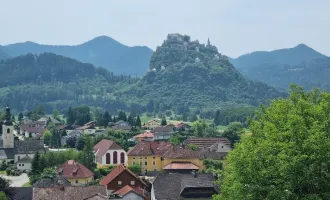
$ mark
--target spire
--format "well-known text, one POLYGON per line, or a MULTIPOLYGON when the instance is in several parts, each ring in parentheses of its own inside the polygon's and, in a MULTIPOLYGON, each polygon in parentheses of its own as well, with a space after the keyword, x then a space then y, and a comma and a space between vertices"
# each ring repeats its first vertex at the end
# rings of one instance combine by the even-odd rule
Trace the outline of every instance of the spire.
POLYGON ((207 45, 210 46, 211 44, 210 43, 209 36, 208 39, 207 45))
POLYGON ((7 106, 5 110, 5 125, 12 125, 11 118, 11 114, 9 105, 7 103, 7 106))

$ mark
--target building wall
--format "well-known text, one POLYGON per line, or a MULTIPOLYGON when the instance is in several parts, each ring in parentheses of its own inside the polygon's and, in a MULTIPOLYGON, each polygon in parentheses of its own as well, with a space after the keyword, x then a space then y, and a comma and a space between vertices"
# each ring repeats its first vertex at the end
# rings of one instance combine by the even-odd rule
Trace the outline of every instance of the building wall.
POLYGON ((228 146, 220 142, 220 143, 215 144, 210 147, 210 148, 212 151, 221 152, 228 152, 232 150, 231 147, 228 146))
POLYGON ((3 125, 2 128, 2 133, 3 147, 6 148, 13 148, 14 146, 14 141, 13 126, 9 126, 3 125), (6 131, 9 130, 9 133, 6 131))
POLYGON ((103 155, 101 159, 96 159, 98 160, 96 162, 103 165, 106 165, 106 157, 107 153, 110 153, 110 164, 114 164, 113 161, 113 152, 116 151, 117 151, 117 164, 119 164, 121 163, 120 160, 121 162, 120 158, 120 154, 123 152, 125 155, 125 163, 122 163, 126 165, 128 160, 128 158, 126 152, 122 149, 120 150, 109 150, 103 155), (101 163, 99 163, 100 161, 101 160, 101 163))
POLYGON ((138 178, 134 176, 130 173, 126 171, 125 171, 120 174, 114 179, 109 183, 107 185, 107 190, 109 193, 109 194, 127 185, 128 185, 134 188, 135 187, 139 187, 143 189, 145 188, 145 186, 138 178), (136 183, 133 185, 131 185, 131 181, 133 181, 136 183), (121 185, 118 185, 118 181, 121 181, 121 185))
POLYGON ((18 170, 22 170, 21 171, 27 170, 27 171, 31 170, 31 163, 17 163, 16 165, 18 170))
POLYGON ((90 182, 93 181, 93 176, 86 178, 67 178, 67 179, 71 184, 72 185, 74 186, 85 185, 90 182), (78 181, 78 183, 75 182, 78 181))
POLYGON ((169 163, 174 162, 190 162, 196 165, 201 169, 199 170, 204 170, 205 168, 204 163, 203 165, 203 160, 197 158, 193 159, 184 159, 168 158, 164 158, 164 160, 162 168, 169 164, 169 163))
POLYGON ((128 156, 128 165, 131 166, 135 164, 140 164, 141 161, 141 166, 142 174, 145 170, 150 171, 156 171, 154 170, 161 171, 162 169, 162 164, 161 157, 159 156, 128 156), (144 162, 147 162, 147 165, 145 165, 146 163, 144 162))
POLYGON ((124 200, 143 200, 145 199, 135 193, 134 192, 130 192, 125 195, 123 197, 124 200))
POLYGON ((96 130, 97 129, 85 129, 84 131, 83 129, 83 134, 89 134, 87 135, 91 134, 95 134, 96 130))

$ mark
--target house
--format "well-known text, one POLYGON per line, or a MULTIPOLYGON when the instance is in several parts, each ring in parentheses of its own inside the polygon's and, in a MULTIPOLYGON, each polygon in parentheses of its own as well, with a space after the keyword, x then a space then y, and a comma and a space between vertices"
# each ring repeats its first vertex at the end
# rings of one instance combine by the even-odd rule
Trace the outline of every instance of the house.
POLYGON ((165 141, 141 141, 131 149, 128 153, 128 165, 131 166, 137 164, 141 165, 142 172, 158 172, 162 170, 163 162, 163 157, 166 152, 172 148, 171 144, 165 141))
POLYGON ((62 131, 66 131, 67 135, 68 134, 73 131, 77 128, 81 127, 80 126, 74 125, 61 125, 57 127, 57 130, 61 132, 62 131))
POLYGON ((62 124, 60 121, 52 117, 48 117, 44 116, 37 120, 37 122, 43 123, 47 125, 49 125, 47 124, 51 122, 56 126, 58 126, 62 124))
POLYGON ((27 171, 31 170, 31 168, 32 158, 28 155, 26 155, 26 156, 16 162, 16 166, 18 170, 23 171, 27 171))
POLYGON ((121 120, 117 121, 119 122, 114 123, 115 126, 131 126, 128 122, 121 120))
POLYGON ((157 127, 152 131, 154 134, 154 140, 167 140, 172 136, 174 132, 174 128, 171 126, 159 126, 161 127, 157 127))
POLYGON ((92 122, 89 122, 83 125, 82 127, 76 128, 76 130, 78 130, 82 131, 82 134, 89 134, 87 135, 95 134, 96 130, 95 128, 96 124, 96 122, 94 121, 90 121, 92 122))
POLYGON ((68 138, 75 138, 77 139, 82 136, 82 131, 80 130, 74 130, 69 133, 67 134, 69 135, 63 136, 61 138, 61 146, 65 145, 66 144, 68 143, 66 142, 68 138))
POLYGON ((128 169, 122 164, 120 164, 114 169, 106 176, 100 181, 100 185, 105 185, 107 188, 108 194, 117 192, 119 190, 128 185, 129 186, 133 188, 136 192, 145 196, 146 192, 146 190, 145 192, 147 186, 145 182, 144 182, 136 175, 128 169))
POLYGON ((29 158, 25 158, 23 162, 16 163, 20 160, 27 156, 28 156, 32 159, 37 152, 41 154, 42 153, 44 153, 48 150, 44 148, 43 140, 28 140, 24 141, 14 140, 14 127, 12 122, 11 121, 11 116, 10 109, 11 108, 7 107, 5 113, 6 118, 2 126, 2 133, 0 141, 0 161, 4 160, 8 162, 13 161, 18 167, 23 169, 24 167, 24 170, 31 170, 27 168, 31 165, 24 163, 28 162, 29 158))
POLYGON ((161 125, 160 121, 153 119, 151 120, 150 120, 143 125, 142 128, 148 130, 152 130, 157 127, 161 125))
POLYGON ((213 152, 209 150, 201 149, 193 150, 186 145, 177 145, 175 146, 174 146, 164 154, 163 163, 163 169, 166 169, 172 172, 188 172, 194 170, 204 170, 205 168, 203 161, 206 159, 216 159, 220 160, 225 158, 227 154, 227 152, 213 152), (197 167, 198 169, 195 168, 197 167))
POLYGON ((219 152, 228 152, 232 150, 231 146, 231 142, 226 138, 204 138, 194 137, 190 137, 185 140, 187 141, 183 142, 187 145, 189 144, 193 144, 200 148, 203 148, 208 149, 212 151, 219 152))
POLYGON ((125 200, 143 200, 146 198, 143 195, 143 190, 133 189, 131 186, 127 185, 123 187, 115 192, 113 193, 118 196, 125 200))
POLYGON ((91 199, 89 198, 94 197, 97 195, 107 196, 106 188, 103 186, 68 186, 66 187, 61 187, 39 188, 33 188, 33 200, 80 200, 91 199))
POLYGON ((74 160, 69 160, 66 162, 58 168, 57 168, 56 172, 58 176, 62 176, 68 180, 73 186, 81 185, 85 185, 94 180, 94 173, 84 166, 78 162, 74 160))
POLYGON ((21 124, 20 127, 20 134, 25 136, 27 138, 31 138, 31 137, 35 138, 39 138, 43 136, 43 135, 46 130, 46 122, 45 124, 42 120, 41 122, 33 122, 26 124, 21 124))
POLYGON ((132 129, 134 127, 127 125, 129 126, 114 125, 116 126, 112 126, 111 128, 116 131, 123 131, 125 133, 129 133, 132 129))
POLYGON ((219 193, 218 187, 214 183, 216 179, 212 174, 199 174, 195 173, 191 174, 181 174, 171 173, 169 174, 159 174, 155 179, 152 184, 151 196, 151 200, 170 200, 191 199, 189 198, 196 199, 211 200, 213 195, 219 193))
POLYGON ((174 125, 176 130, 179 131, 185 131, 190 129, 192 127, 188 124, 183 122, 178 122, 180 123, 175 123, 174 125))
POLYGON ((154 136, 154 134, 152 132, 146 131, 145 132, 135 136, 134 137, 136 141, 141 142, 141 141, 146 139, 149 140, 153 140, 154 136))
POLYGON ((120 164, 118 163, 125 164, 126 164, 127 160, 127 155, 124 149, 121 148, 118 144, 113 141, 105 139, 102 140, 94 146, 94 150, 95 160, 96 163, 101 165, 120 164))

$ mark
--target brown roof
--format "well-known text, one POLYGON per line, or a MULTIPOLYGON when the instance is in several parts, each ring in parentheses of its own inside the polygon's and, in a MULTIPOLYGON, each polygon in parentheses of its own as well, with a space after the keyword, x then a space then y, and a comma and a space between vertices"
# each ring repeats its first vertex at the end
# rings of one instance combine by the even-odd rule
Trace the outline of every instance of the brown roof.
POLYGON ((82 200, 108 200, 109 198, 105 195, 100 194, 96 194, 92 196, 84 199, 82 200))
POLYGON ((162 156, 170 149, 172 148, 172 144, 169 143, 165 141, 141 141, 128 152, 128 156, 150 156, 148 155, 162 156))
POLYGON ((222 159, 226 157, 227 153, 225 152, 215 152, 203 149, 199 149, 195 151, 191 150, 188 146, 184 145, 175 145, 177 146, 173 146, 169 151, 165 152, 167 153, 163 156, 167 158, 182 159, 189 159, 193 158, 204 159, 210 158, 211 159, 222 159))
POLYGON ((21 125, 20 128, 22 130, 25 132, 31 133, 35 133, 38 134, 43 135, 43 134, 46 130, 46 128, 45 128, 41 126, 42 127, 31 126, 24 124, 25 125, 21 125))
POLYGON ((174 162, 170 163, 163 168, 163 169, 167 170, 176 169, 186 169, 195 170, 199 170, 199 167, 196 165, 190 162, 174 162))
POLYGON ((119 130, 130 131, 132 128, 132 126, 124 126, 116 125, 111 128, 114 130, 119 130))
POLYGON ((94 173, 92 172, 87 168, 78 162, 73 160, 69 160, 61 166, 56 170, 58 175, 60 175, 66 178, 76 177, 77 178, 86 178, 90 177, 94 175, 94 173))
POLYGON ((140 195, 143 197, 143 189, 141 188, 133 188, 128 185, 126 185, 126 186, 114 192, 114 194, 118 194, 122 197, 128 193, 131 192, 137 193, 135 194, 140 195))
MULTIPOLYGON (((128 169, 122 164, 119 165, 115 168, 106 176, 100 181, 100 185, 106 185, 110 183, 112 181, 118 176, 125 171, 129 173, 133 176, 137 178, 139 180, 140 180, 137 175, 132 172, 128 169)), ((145 184, 142 180, 141 183, 145 184)))
POLYGON ((97 152, 96 156, 100 156, 102 157, 107 151, 111 149, 112 150, 122 150, 122 149, 118 144, 113 141, 105 139, 102 139, 101 141, 94 146, 94 151, 97 152))
POLYGON ((137 138, 153 138, 154 136, 154 134, 150 132, 146 131, 146 132, 140 134, 134 137, 137 138))
POLYGON ((215 144, 220 142, 226 145, 231 146, 231 142, 226 138, 203 138, 193 137, 189 137, 185 142, 185 144, 194 144, 199 147, 203 148, 207 148, 210 147, 215 144))
POLYGON ((100 194, 104 196, 108 195, 107 194, 105 186, 90 186, 86 187, 82 186, 77 187, 69 186, 67 187, 63 187, 43 188, 33 188, 33 200, 75 200, 77 199, 82 200, 87 199, 96 195, 96 194, 100 194))

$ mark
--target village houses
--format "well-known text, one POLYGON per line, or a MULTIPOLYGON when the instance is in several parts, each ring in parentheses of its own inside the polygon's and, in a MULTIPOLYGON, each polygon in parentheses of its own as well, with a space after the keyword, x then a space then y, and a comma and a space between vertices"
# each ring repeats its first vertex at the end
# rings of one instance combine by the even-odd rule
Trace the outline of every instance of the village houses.
POLYGON ((65 178, 74 186, 85 185, 93 181, 94 179, 94 173, 84 166, 78 162, 74 160, 69 160, 63 164, 58 168, 57 168, 56 172, 58 176, 61 176, 65 178))
POLYGON ((118 144, 113 141, 105 139, 104 139, 97 143, 94 147, 95 163, 102 166, 102 165, 119 164, 126 164, 128 159, 127 156, 126 151, 119 146, 118 144))

